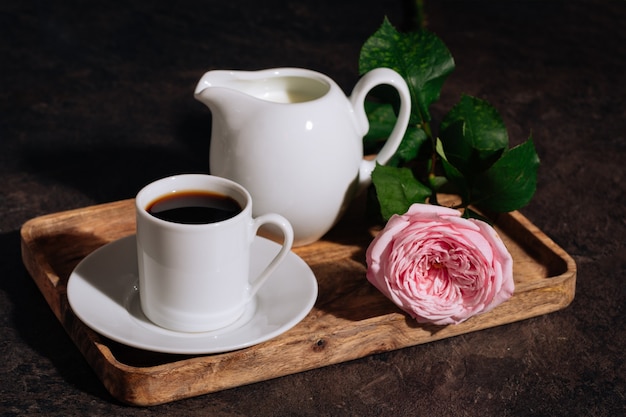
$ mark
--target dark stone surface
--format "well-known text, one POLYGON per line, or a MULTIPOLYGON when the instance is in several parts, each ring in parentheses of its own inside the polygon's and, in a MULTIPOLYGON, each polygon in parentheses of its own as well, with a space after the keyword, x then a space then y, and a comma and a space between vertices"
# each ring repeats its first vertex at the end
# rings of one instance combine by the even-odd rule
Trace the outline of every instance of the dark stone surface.
POLYGON ((622 1, 428 1, 429 27, 443 38, 456 58, 457 68, 445 86, 436 117, 466 92, 488 100, 502 112, 513 142, 525 140, 532 131, 542 162, 536 196, 523 212, 576 259, 579 270, 576 300, 563 311, 505 326, 148 409, 126 407, 112 400, 58 323, 20 262, 18 230, 23 222, 38 215, 131 197, 146 181, 173 173, 207 170, 209 112, 192 98, 193 87, 204 71, 215 68, 252 69, 291 65, 325 71, 349 92, 356 80, 359 48, 387 14, 397 26, 406 20, 402 1, 241 1, 221 2, 167 1, 49 2, 7 0, 0 5, 0 210, 0 413, 4 415, 186 415, 243 416, 247 415, 518 416, 626 416, 625 242, 626 88, 626 3, 622 1))

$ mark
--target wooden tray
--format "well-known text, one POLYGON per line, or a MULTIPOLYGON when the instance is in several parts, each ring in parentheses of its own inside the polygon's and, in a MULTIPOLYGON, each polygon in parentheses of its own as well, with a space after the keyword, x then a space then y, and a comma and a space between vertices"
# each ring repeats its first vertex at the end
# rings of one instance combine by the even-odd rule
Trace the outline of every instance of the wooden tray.
POLYGON ((347 361, 373 354, 420 344, 553 312, 566 307, 575 297, 576 265, 571 257, 518 212, 500 215, 492 219, 514 259, 515 294, 512 298, 487 314, 476 316, 461 324, 441 327, 416 324, 369 284, 365 277, 365 251, 373 237, 362 216, 350 212, 322 241, 293 250, 308 263, 316 275, 319 285, 319 297, 312 311, 303 321, 279 337, 252 347, 223 354, 192 356, 155 353, 128 347, 110 340, 93 331, 76 318, 69 306, 66 294, 67 279, 78 262, 95 249, 114 240, 135 233, 134 200, 125 200, 35 218, 25 223, 21 230, 23 262, 55 314, 112 396, 125 403, 137 405, 153 405, 208 393, 347 361))

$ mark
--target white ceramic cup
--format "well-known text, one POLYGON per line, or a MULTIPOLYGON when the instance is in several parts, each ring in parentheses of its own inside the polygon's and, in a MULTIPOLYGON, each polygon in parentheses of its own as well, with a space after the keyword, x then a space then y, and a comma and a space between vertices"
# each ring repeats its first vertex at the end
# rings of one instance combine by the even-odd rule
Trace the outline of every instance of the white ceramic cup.
POLYGON ((199 332, 215 330, 230 325, 239 318, 260 287, 266 282, 269 276, 290 251, 293 241, 292 227, 285 218, 277 214, 266 214, 253 218, 251 197, 247 190, 240 185, 228 179, 204 174, 185 174, 157 180, 143 188, 136 196, 137 240, 140 303, 144 313, 155 324, 171 330, 186 332, 199 332), (188 191, 212 192, 232 197, 243 209, 233 217, 213 223, 197 224, 177 223, 160 219, 149 213, 147 209, 153 202, 165 196, 188 191), (258 277, 250 277, 250 258, 251 246, 259 227, 265 224, 270 224, 280 229, 284 237, 282 248, 258 277))

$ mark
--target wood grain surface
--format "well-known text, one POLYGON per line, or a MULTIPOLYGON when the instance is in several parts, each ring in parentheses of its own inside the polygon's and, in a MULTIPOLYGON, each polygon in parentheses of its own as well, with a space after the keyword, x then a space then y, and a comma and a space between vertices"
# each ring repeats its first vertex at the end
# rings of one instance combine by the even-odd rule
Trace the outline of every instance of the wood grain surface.
POLYGON ((105 338, 84 325, 71 311, 66 297, 66 283, 71 272, 84 257, 100 246, 135 232, 134 200, 125 200, 36 218, 25 223, 21 230, 23 262, 53 311, 106 388, 117 400, 134 405, 154 405, 252 383, 355 359, 369 355, 433 341, 504 324, 560 310, 569 305, 575 295, 576 267, 571 257, 518 212, 499 215, 492 219, 514 259, 515 294, 510 300, 488 313, 474 317, 459 325, 441 326, 419 325, 403 313, 366 281, 365 251, 375 232, 357 210, 350 211, 340 223, 320 241, 308 246, 295 248, 294 252, 304 259, 315 273, 319 286, 318 301, 306 318, 292 329, 274 339, 249 348, 221 354, 192 356, 155 353, 128 347, 105 338))

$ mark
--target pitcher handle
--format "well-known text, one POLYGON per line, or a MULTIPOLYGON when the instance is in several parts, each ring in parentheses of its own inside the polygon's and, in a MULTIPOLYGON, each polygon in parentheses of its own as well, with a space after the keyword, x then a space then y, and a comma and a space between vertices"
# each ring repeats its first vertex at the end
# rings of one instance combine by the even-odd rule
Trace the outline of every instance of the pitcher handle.
POLYGON ((411 105, 411 100, 409 90, 405 81, 400 74, 393 70, 388 68, 377 68, 370 71, 363 76, 355 86, 353 91, 350 97, 350 101, 354 110, 357 124, 361 130, 360 135, 362 138, 370 128, 364 106, 364 102, 367 95, 371 89, 378 85, 387 84, 393 87, 398 91, 400 99, 400 108, 398 118, 390 135, 386 142, 374 160, 369 160, 363 159, 360 166, 359 179, 359 190, 366 188, 371 182, 371 174, 375 167, 377 162, 382 165, 388 162, 398 148, 407 129, 410 117, 411 105))
POLYGON ((249 283, 250 287, 248 293, 248 298, 252 298, 267 280, 272 273, 290 252, 293 245, 294 236, 293 229, 288 220, 279 214, 269 213, 260 216, 252 220, 252 237, 256 236, 258 229, 265 224, 271 224, 276 226, 283 232, 283 240, 281 249, 261 273, 254 280, 249 283))

